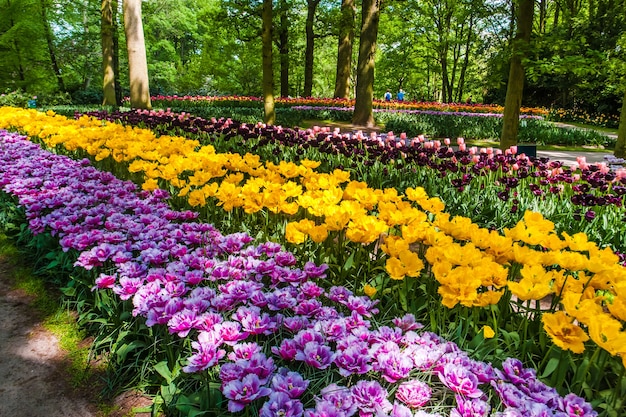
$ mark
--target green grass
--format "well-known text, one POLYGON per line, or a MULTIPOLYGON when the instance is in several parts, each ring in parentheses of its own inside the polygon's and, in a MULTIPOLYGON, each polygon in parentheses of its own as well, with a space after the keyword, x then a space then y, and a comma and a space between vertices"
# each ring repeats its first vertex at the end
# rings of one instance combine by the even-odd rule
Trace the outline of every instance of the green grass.
POLYGON ((569 124, 576 127, 585 129, 596 130, 596 131, 605 133, 609 134, 613 134, 617 135, 617 129, 598 126, 585 124, 576 122, 568 122, 565 124, 569 124))

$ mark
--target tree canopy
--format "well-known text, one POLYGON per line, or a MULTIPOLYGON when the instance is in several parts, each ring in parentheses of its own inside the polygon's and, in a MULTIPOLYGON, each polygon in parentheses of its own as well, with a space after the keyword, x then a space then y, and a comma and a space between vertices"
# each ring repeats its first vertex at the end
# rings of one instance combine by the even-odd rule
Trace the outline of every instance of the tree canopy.
MULTIPOLYGON (((515 11, 518 2, 510 0, 426 0, 418 2, 388 0, 380 2, 380 20, 376 45, 373 97, 381 99, 386 89, 406 91, 406 99, 451 102, 472 101, 504 104, 508 80, 512 40, 516 34, 515 11)), ((142 6, 150 89, 152 94, 201 94, 262 96, 262 2, 258 0, 144 0, 142 6)), ((592 113, 619 115, 624 91, 626 28, 624 3, 613 0, 541 0, 534 3, 534 18, 531 40, 523 62, 526 76, 522 105, 573 108, 592 113)), ((23 90, 33 94, 50 94, 64 90, 79 100, 102 102, 101 0, 0 0, 0 91, 23 90)), ((336 75, 345 73, 341 89, 351 98, 355 97, 362 3, 333 0, 275 0, 274 5, 272 38, 274 93, 278 95, 331 97, 336 94, 336 75), (338 56, 339 37, 349 36, 350 22, 354 23, 350 60, 338 56)), ((114 26, 118 40, 118 52, 127 50, 123 29, 122 1, 115 1, 114 26)), ((117 81, 124 95, 129 94, 128 59, 125 53, 119 53, 117 81)))

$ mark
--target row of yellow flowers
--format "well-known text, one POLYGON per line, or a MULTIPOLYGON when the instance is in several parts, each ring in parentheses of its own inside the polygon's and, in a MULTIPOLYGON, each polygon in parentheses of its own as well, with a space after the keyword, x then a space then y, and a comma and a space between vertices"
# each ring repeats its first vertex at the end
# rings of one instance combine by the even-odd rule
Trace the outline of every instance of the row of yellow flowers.
MULTIPOLYGON (((42 140, 50 147, 64 146, 68 151, 83 149, 99 161, 109 157, 126 165, 131 172, 144 172, 143 189, 152 189, 167 182, 194 207, 204 206, 209 199, 225 210, 240 208, 248 214, 263 210, 285 214, 289 221, 286 226, 286 241, 299 244, 309 238, 318 243, 342 234, 357 245, 378 242, 383 236, 381 249, 387 254, 386 268, 391 278, 399 280, 431 273, 438 282, 443 305, 450 308, 458 304, 472 308, 496 304, 506 289, 519 300, 540 300, 551 295, 560 302, 561 309, 543 313, 544 328, 558 346, 579 353, 584 351, 584 344, 589 338, 613 355, 620 355, 626 366, 626 331, 622 330, 626 317, 626 270, 618 262, 618 257, 608 248, 601 249, 582 234, 558 236, 552 223, 537 213, 527 212, 522 221, 502 234, 478 227, 465 217, 449 217, 440 199, 429 197, 422 188, 408 189, 405 195, 399 195, 395 189, 374 190, 362 182, 350 180, 349 173, 339 170, 329 174, 315 172, 318 162, 263 164, 257 155, 219 154, 211 145, 201 146, 198 141, 168 136, 157 137, 149 130, 127 127, 84 117, 76 121, 61 116, 14 108, 1 108, 0 127, 15 129, 42 140), (430 265, 428 271, 418 252, 430 265)), ((365 289, 371 294, 376 289, 370 286, 365 289)))

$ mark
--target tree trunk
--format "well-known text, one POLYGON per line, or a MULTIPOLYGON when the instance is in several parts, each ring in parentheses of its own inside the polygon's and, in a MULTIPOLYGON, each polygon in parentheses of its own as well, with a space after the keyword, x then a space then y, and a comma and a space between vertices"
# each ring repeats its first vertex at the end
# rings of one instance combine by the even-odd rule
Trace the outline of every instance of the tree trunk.
POLYGON ((146 52, 142 21, 141 4, 141 0, 123 0, 124 23, 127 45, 129 72, 130 94, 130 104, 132 108, 150 109, 151 105, 146 52))
POLYGON ((620 120, 618 130, 618 135, 614 151, 614 156, 618 158, 626 158, 626 90, 625 88, 623 101, 621 109, 620 120))
MULTIPOLYGON (((25 72, 24 67, 22 63, 21 53, 19 45, 15 37, 12 42, 13 43, 13 47, 17 56, 17 71, 19 76, 19 80, 23 82, 25 81, 25 72)), ((13 28, 15 26, 15 22, 13 19, 12 14, 9 20, 9 28, 13 28)), ((10 8, 12 7, 10 0, 7 0, 7 7, 10 8)), ((24 87, 23 83, 20 83, 19 88, 24 87)))
POLYGON ((272 0, 263 0, 262 23, 262 86, 264 98, 264 120, 266 124, 271 125, 275 123, 275 114, 273 88, 272 48, 272 0))
POLYGON ((356 13, 355 0, 342 0, 341 15, 339 23, 338 53, 337 58, 337 67, 334 97, 347 99, 350 98, 350 78, 352 63, 353 42, 355 33, 355 19, 356 13))
POLYGON ((519 4, 516 35, 512 43, 512 52, 505 104, 503 115, 503 126, 500 141, 500 148, 504 150, 517 144, 517 138, 519 126, 519 117, 523 94, 525 73, 522 63, 522 59, 527 52, 531 36, 534 7, 534 0, 519 0, 519 4))
POLYGON ((315 37, 313 29, 316 11, 320 0, 307 0, 307 15, 305 29, 306 36, 305 57, 304 89, 303 94, 306 97, 312 97, 313 76, 314 54, 314 39, 315 37))
POLYGON ((356 98, 353 119, 353 124, 367 127, 371 127, 375 126, 375 121, 373 115, 373 94, 376 46, 380 14, 380 6, 383 0, 363 0, 362 5, 362 20, 359 47, 359 54, 357 68, 356 98))
POLYGON ((115 83, 114 53, 113 30, 113 13, 111 0, 102 0, 101 5, 101 39, 103 59, 102 65, 103 73, 103 105, 112 105, 114 106, 118 104, 116 96, 115 83))
POLYGON ((58 86, 61 92, 65 91, 65 87, 63 79, 57 62, 56 55, 54 49, 53 38, 53 34, 49 22, 47 18, 47 12, 48 6, 45 0, 40 0, 40 9, 42 21, 44 29, 44 35, 46 39, 48 49, 51 61, 53 71, 57 80, 58 86))
POLYGON ((119 41, 118 12, 118 0, 112 0, 112 11, 113 33, 113 62, 115 81, 115 85, 116 103, 121 104, 123 98, 122 85, 120 79, 120 66, 119 59, 120 55, 119 48, 119 41))
POLYGON ((472 42, 474 20, 474 16, 469 16, 469 26, 467 38, 465 45, 465 54, 460 74, 458 85, 458 92, 457 101, 462 102, 463 98, 465 79, 466 72, 469 64, 469 59, 472 42))
POLYGON ((280 0, 280 25, 278 46, 280 57, 280 88, 282 97, 290 97, 289 86, 289 47, 288 43, 289 39, 288 32, 289 25, 288 8, 287 0, 280 0))

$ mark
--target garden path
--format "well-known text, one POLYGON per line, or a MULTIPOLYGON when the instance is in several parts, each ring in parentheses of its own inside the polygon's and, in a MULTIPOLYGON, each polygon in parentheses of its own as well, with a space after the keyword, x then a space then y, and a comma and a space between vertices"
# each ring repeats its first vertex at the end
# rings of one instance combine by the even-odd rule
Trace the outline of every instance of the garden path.
POLYGON ((13 288, 14 274, 14 265, 6 259, 0 256, 0 417, 95 417, 149 416, 149 413, 132 413, 133 407, 146 405, 146 401, 139 396, 128 394, 123 395, 104 407, 97 397, 99 390, 90 383, 80 387, 73 387, 70 381, 67 353, 60 348, 58 338, 43 327, 41 318, 32 304, 33 299, 22 291, 13 288))

